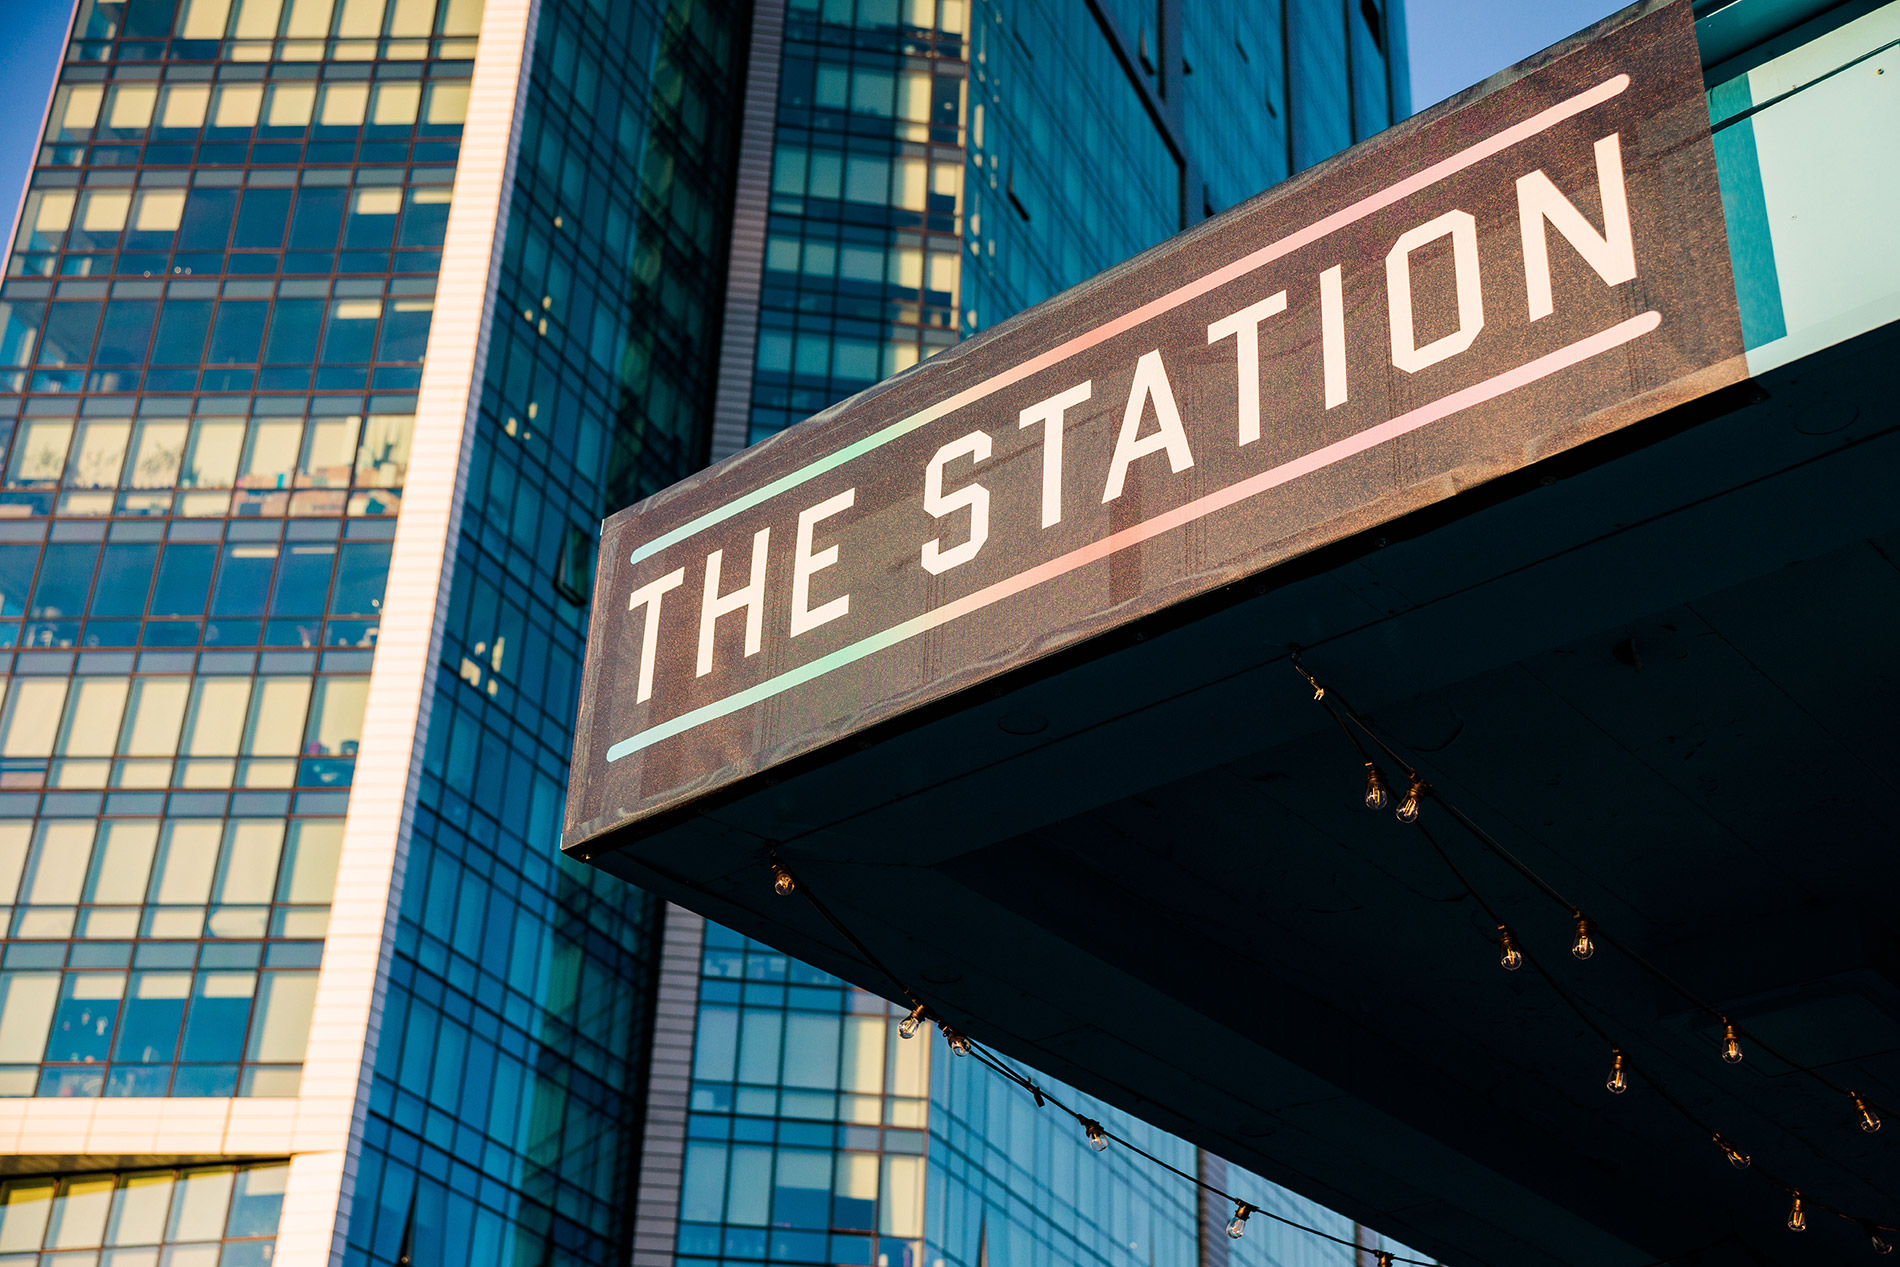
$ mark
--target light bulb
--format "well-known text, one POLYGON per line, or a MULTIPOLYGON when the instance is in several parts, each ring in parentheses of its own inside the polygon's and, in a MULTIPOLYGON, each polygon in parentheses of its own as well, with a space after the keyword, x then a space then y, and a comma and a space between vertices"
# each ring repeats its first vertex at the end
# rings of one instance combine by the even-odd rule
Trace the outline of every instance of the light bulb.
POLYGON ((914 1037, 918 1031, 926 1013, 926 1006, 920 1003, 900 1022, 898 1029, 899 1036, 904 1039, 909 1039, 914 1037))
POLYGON ((1377 1267, 1392 1267, 1394 1255, 1388 1251, 1376 1251, 1377 1267))
POLYGON ((941 1027, 945 1039, 953 1054, 960 1057, 969 1056, 971 1049, 971 1041, 968 1037, 957 1031, 946 1027, 941 1027))
POLYGON ((1789 1229, 1796 1232, 1802 1232, 1806 1230, 1806 1220, 1802 1200, 1798 1192, 1794 1197, 1787 1223, 1789 1229))
POLYGON ((1595 946, 1592 936, 1594 926, 1590 920, 1579 913, 1575 913, 1576 933, 1571 952, 1578 960, 1586 960, 1592 957, 1595 951, 1595 946))
POLYGON ((1619 1049, 1613 1048, 1613 1062, 1611 1074, 1606 1083, 1607 1090, 1615 1094, 1620 1094, 1626 1091, 1628 1087, 1628 1082, 1625 1074, 1623 1053, 1619 1049))
POLYGON ((774 879, 774 889, 776 894, 781 897, 788 896, 794 892, 797 886, 790 872, 777 862, 772 862, 771 869, 774 879))
POLYGON ((1881 1120, 1871 1109, 1865 1100, 1859 1093, 1850 1091, 1849 1093, 1853 1100, 1859 1117, 1859 1123, 1862 1130, 1868 1133, 1877 1132, 1882 1126, 1881 1120))
POLYGON ((1878 1254, 1889 1254, 1893 1252, 1893 1244, 1888 1238, 1882 1235, 1883 1230, 1881 1226, 1869 1220, 1862 1220, 1862 1228, 1868 1234, 1873 1251, 1878 1254))
POLYGON ((1736 1148, 1724 1137, 1718 1134, 1714 1136, 1714 1140, 1732 1166, 1738 1169, 1747 1169, 1751 1163, 1751 1156, 1742 1153, 1736 1148))
POLYGON ((1515 971, 1523 965, 1524 958, 1518 946, 1513 932, 1505 925, 1498 925, 1500 953, 1500 963, 1506 970, 1515 971))
POLYGON ((1422 780, 1414 773, 1410 779, 1406 794, 1396 807, 1394 812, 1398 820, 1407 824, 1415 823, 1419 816, 1422 797, 1426 789, 1422 780))
POLYGON ((1725 1061, 1732 1064, 1740 1063, 1744 1057, 1733 1024, 1725 1022, 1725 1035, 1722 1054, 1725 1061))
POLYGON ((1235 1214, 1228 1224, 1226 1230, 1228 1236, 1232 1239, 1239 1239, 1243 1236, 1247 1219, 1253 1211, 1253 1207, 1243 1202, 1237 1202, 1235 1214))
POLYGON ((1373 762, 1365 761, 1366 776, 1365 781, 1364 804, 1368 810, 1375 811, 1384 809, 1390 801, 1389 790, 1379 770, 1373 762))
POLYGON ((1103 1152, 1108 1148, 1109 1138, 1099 1122, 1084 1118, 1082 1122, 1089 1147, 1097 1152, 1103 1152))

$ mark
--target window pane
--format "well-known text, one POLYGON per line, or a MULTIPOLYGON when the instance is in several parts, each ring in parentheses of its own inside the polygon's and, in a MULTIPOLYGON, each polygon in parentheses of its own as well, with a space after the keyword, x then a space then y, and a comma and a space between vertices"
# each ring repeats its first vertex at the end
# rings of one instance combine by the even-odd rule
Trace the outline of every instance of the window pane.
POLYGON ((96 545, 56 544, 47 548, 36 587, 28 606, 29 616, 46 619, 78 616, 83 612, 99 551, 96 545))
POLYGON ((254 696, 244 746, 245 756, 294 756, 298 754, 304 730, 304 719, 312 684, 309 677, 259 678, 259 687, 254 696))
POLYGON ((263 613, 279 548, 276 544, 247 544, 225 546, 211 609, 215 616, 255 616, 263 613))
MULTIPOLYGON (((114 1060, 142 1063, 168 1063, 175 1058, 180 1031, 192 983, 191 972, 143 972, 135 973, 124 1005, 114 1060)), ((156 1218, 156 1225, 142 1223, 123 1232, 115 1243, 140 1243, 160 1237, 166 1206, 155 1197, 146 1199, 157 1209, 154 1217, 149 1206, 142 1211, 145 1218, 156 1218)))
POLYGON ((297 616, 321 615, 325 609, 337 547, 332 544, 297 544, 289 546, 280 566, 270 609, 272 615, 297 616))
MULTIPOLYGON (((201 359, 210 326, 213 304, 207 300, 173 300, 166 301, 161 311, 151 358, 153 364, 196 365, 201 359)), ((216 242, 216 249, 223 250, 224 239, 221 231, 216 242)), ((186 243, 180 242, 181 249, 189 249, 186 243)))
MULTIPOLYGON (((60 987, 60 973, 0 972, 0 1063, 37 1063, 42 1059, 60 987)), ((14 1236, 15 1212, 12 1208, 17 1190, 8 1192, 6 1207, 0 1217, 0 1250, 38 1247, 38 1229, 30 1243, 14 1236)), ((42 1210, 36 1216, 42 1228, 48 1211, 42 1210)), ((51 1198, 50 1184, 43 1199, 51 1198)))
MULTIPOLYGON (((249 364, 256 363, 270 305, 264 301, 227 301, 219 305, 206 358, 207 364, 249 364)), ((280 225, 277 232, 280 241, 282 232, 280 225)))
MULTIPOLYGON (((132 445, 132 460, 125 472, 125 486, 136 489, 175 487, 190 425, 184 421, 141 421, 132 445)), ((118 547, 108 547, 109 554, 118 547)))
POLYGON ((222 870, 218 884, 218 901, 227 904, 264 904, 270 902, 276 883, 279 859, 284 837, 284 823, 280 820, 238 820, 228 824, 222 870))
POLYGON ((413 189, 408 193, 398 245, 409 247, 439 247, 444 243, 451 195, 448 189, 413 189))
MULTIPOLYGON (((50 1061, 103 1062, 107 1059, 125 985, 125 975, 121 973, 78 972, 66 974, 45 1058, 50 1061)), ((103 1226, 106 1207, 102 1201, 96 1210, 98 1226, 93 1233, 93 1245, 103 1226)))
POLYGON ((372 38, 381 34, 385 4, 385 0, 343 0, 342 11, 338 22, 337 35, 346 38, 372 38))
POLYGON ((0 905, 11 905, 15 900, 31 838, 31 823, 16 821, 0 822, 0 905))
POLYGON ((225 1235, 232 1237, 266 1236, 276 1234, 288 1176, 288 1164, 249 1166, 239 1171, 225 1235))
POLYGON ((202 127, 210 101, 210 85, 170 85, 165 89, 158 115, 160 128, 192 130, 202 127))
POLYGON ((369 681, 368 677, 328 677, 319 679, 305 739, 305 754, 310 755, 354 755, 360 742, 369 681))
POLYGON ((282 188, 251 188, 246 190, 239 207, 232 245, 241 248, 278 248, 283 244, 293 191, 282 188))
POLYGON ((35 850, 28 868, 23 894, 24 902, 36 905, 74 905, 78 902, 94 843, 95 825, 92 821, 46 820, 39 823, 35 850))
POLYGON ((333 897, 343 833, 343 822, 302 820, 291 823, 288 853, 279 900, 298 904, 328 904, 333 897))
MULTIPOLYGON (((299 194, 291 226, 289 246, 293 249, 320 250, 334 249, 340 232, 346 204, 347 191, 335 188, 305 188, 299 194)), ((329 89, 330 97, 334 97, 336 89, 329 89)), ((364 86, 355 85, 360 91, 364 86)))
POLYGON ((160 549, 155 545, 108 545, 104 551, 98 580, 89 609, 93 616, 137 617, 143 614, 160 549))
POLYGON ((131 422, 115 420, 82 423, 70 456, 65 477, 66 486, 72 488, 108 488, 116 486, 130 436, 131 422))
POLYGON ((58 747, 61 754, 68 756, 109 756, 113 754, 130 685, 128 678, 76 678, 68 705, 66 722, 58 747))
POLYGON ((48 1179, 15 1180, 8 1185, 4 1197, 0 1199, 0 1251, 36 1250, 41 1247, 56 1188, 56 1181, 48 1179))
POLYGON ((92 903, 137 905, 144 901, 158 840, 158 824, 155 820, 110 821, 101 826, 91 882, 85 900, 92 903))
POLYGON ((148 679, 134 679, 120 750, 130 756, 153 757, 174 755, 191 685, 186 679, 148 679))
POLYGON ((279 420, 254 423, 237 486, 247 488, 288 488, 297 463, 303 429, 302 420, 279 420))
POLYGON ((165 823, 158 869, 158 878, 151 900, 164 905, 202 905, 207 902, 219 852, 221 824, 215 820, 178 820, 165 823))
POLYGON ((213 972, 199 974, 188 1015, 181 1059, 190 1062, 236 1062, 243 1049, 256 983, 256 973, 213 972))
POLYGON ((223 1235, 234 1177, 233 1169, 229 1167, 185 1172, 179 1183, 167 1239, 178 1241, 217 1240, 223 1235))
POLYGON ((233 33, 238 39, 268 39, 277 36, 282 0, 239 0, 239 10, 233 33))
POLYGON ((237 756, 252 680, 244 677, 199 678, 196 682, 183 752, 191 756, 237 756))
POLYGON ((306 487, 347 487, 354 460, 361 419, 355 416, 338 418, 313 419, 306 432, 303 453, 299 466, 298 485, 306 487))
POLYGON ((230 0, 187 0, 179 31, 182 38, 196 40, 215 40, 223 37, 230 8, 230 0))
POLYGON ((386 544, 356 543, 341 547, 335 590, 329 609, 335 613, 374 614, 379 612, 384 593, 392 546, 386 544))
POLYGON ((4 712, 0 714, 0 757, 50 757, 69 683, 64 679, 19 679, 8 692, 4 712))
MULTIPOLYGON (((120 1180, 105 1242, 111 1245, 137 1245, 156 1244, 163 1238, 165 1218, 169 1208, 173 1185, 172 1172, 127 1175, 120 1180)), ((134 1000, 139 995, 136 982, 132 991, 134 1000)))
POLYGON ((317 980, 314 972, 264 972, 258 995, 257 1014, 245 1059, 263 1062, 300 1062, 304 1059, 317 980))
MULTIPOLYGON (((270 330, 263 357, 264 363, 275 365, 308 365, 314 361, 323 316, 327 303, 320 299, 278 300, 272 315, 270 330)), ((329 249, 335 246, 335 231, 333 227, 322 249, 329 249)), ((295 240, 297 230, 293 229, 293 249, 299 245, 295 240)))
POLYGON ((144 361, 157 319, 158 303, 154 300, 116 300, 107 305, 100 341, 94 355, 94 364, 107 366, 136 365, 144 361))
POLYGON ((180 481, 180 487, 227 488, 233 485, 246 431, 244 419, 199 419, 193 423, 193 432, 180 481))
POLYGON ((0 546, 0 616, 23 616, 40 552, 39 546, 0 546))

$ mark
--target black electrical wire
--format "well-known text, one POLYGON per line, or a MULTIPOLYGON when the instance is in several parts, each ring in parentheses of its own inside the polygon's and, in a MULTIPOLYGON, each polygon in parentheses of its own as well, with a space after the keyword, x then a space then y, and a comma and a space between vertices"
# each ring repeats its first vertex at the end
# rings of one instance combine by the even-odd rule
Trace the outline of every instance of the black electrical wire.
MULTIPOLYGON (((1319 683, 1293 652, 1293 666, 1314 690, 1314 697, 1341 726, 1363 760, 1365 751, 1334 710, 1333 703, 1418 785, 1493 854, 1503 859, 1547 896, 1581 920, 1583 912, 1436 791, 1401 754, 1337 692, 1319 683)), ((1676 1112, 1728 1153, 1734 1150, 1728 1136, 1714 1130, 1630 1057, 1628 1051, 1586 1013, 1579 1000, 1563 987, 1536 958, 1520 949, 1518 953, 1589 1029, 1613 1051, 1621 1065, 1640 1078, 1676 1112)), ((1857 1216, 1807 1194, 1755 1164, 1750 1157, 1746 1167, 1799 1203, 1852 1223, 1869 1233, 1900 1230, 1900 1225, 1857 1216)), ((1507 936, 1506 924, 1493 906, 1481 895, 1423 823, 1416 823, 1423 837, 1485 914, 1507 936)), ((1592 922, 1592 926, 1602 940, 1669 985, 1702 1010, 1730 1026, 1727 1016, 1701 1001, 1641 955, 1603 932, 1592 922)), ((1762 1049, 1795 1069, 1813 1073, 1821 1084, 1861 1102, 1873 1103, 1756 1041, 1762 1049)))

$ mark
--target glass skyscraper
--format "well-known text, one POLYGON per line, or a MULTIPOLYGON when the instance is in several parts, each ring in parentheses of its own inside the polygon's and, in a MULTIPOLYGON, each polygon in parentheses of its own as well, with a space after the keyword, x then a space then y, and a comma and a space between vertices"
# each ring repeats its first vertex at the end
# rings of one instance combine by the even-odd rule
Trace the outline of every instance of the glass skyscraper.
MULTIPOLYGON (((1194 1260, 1202 1217, 1189 1190, 1091 1155, 919 1043, 892 1040, 887 1007, 560 858, 556 840, 599 518, 1222 209, 1406 114, 1396 0, 1274 0, 1273 4, 900 0, 82 0, 0 286, 0 868, 0 1152, 0 1255, 72 1252, 114 1265, 672 1262, 674 1256, 894 1267, 1146 1255, 1155 1267, 1194 1260)), ((1218 1164, 1127 1119, 1184 1163, 1218 1164)))

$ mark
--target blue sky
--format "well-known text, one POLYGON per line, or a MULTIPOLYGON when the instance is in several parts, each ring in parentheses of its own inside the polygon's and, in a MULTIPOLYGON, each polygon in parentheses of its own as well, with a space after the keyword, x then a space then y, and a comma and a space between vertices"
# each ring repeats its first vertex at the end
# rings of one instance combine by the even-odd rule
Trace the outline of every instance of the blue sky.
MULTIPOLYGON (((1415 109, 1430 105, 1622 7, 1616 0, 1406 0, 1411 60, 1412 97, 1415 109)), ((0 84, 6 85, 5 105, 0 105, 0 224, 12 223, 30 167, 45 101, 55 72, 73 0, 6 0, 6 36, 0 39, 0 84)))

